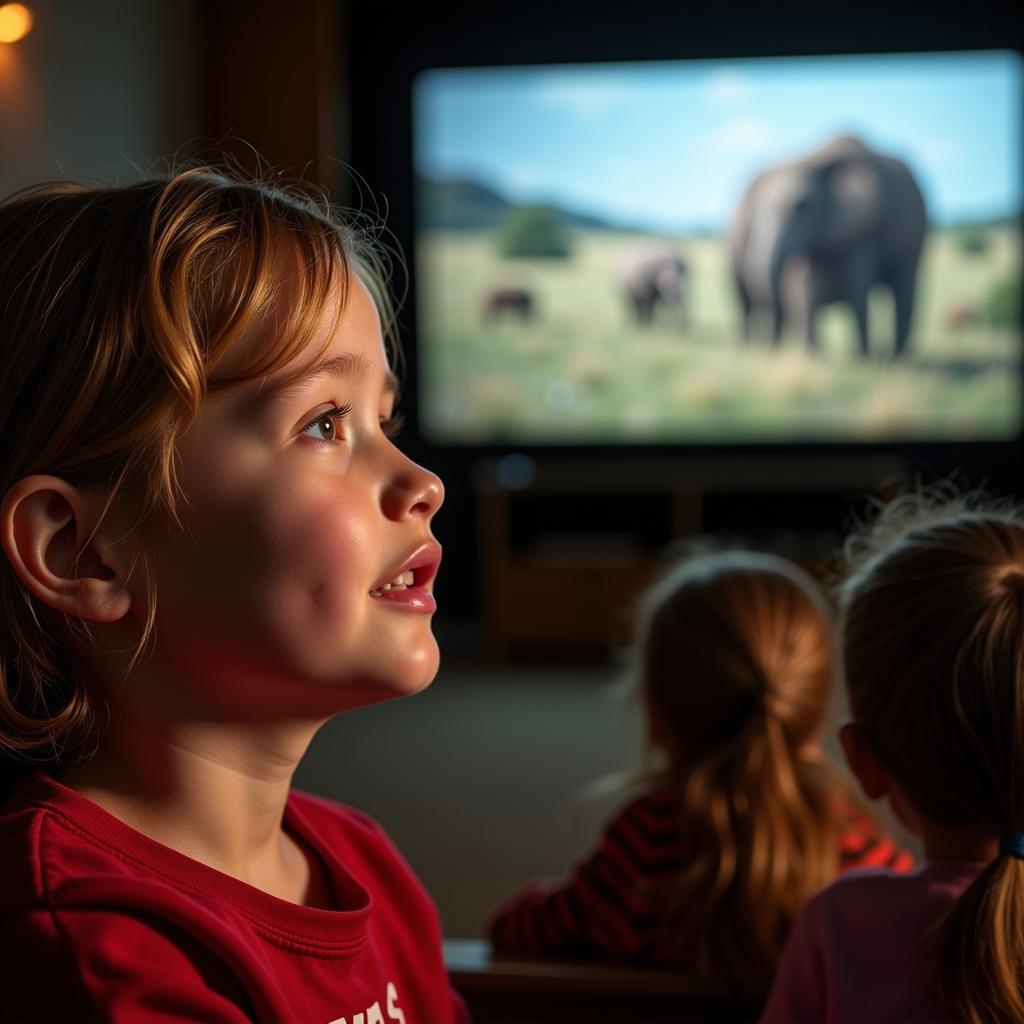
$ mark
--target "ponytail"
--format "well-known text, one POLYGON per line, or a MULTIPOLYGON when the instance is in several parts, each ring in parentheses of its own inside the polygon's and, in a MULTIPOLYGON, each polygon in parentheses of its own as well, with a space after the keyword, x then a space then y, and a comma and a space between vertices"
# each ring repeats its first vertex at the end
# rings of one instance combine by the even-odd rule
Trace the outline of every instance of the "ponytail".
POLYGON ((829 609, 816 583, 795 565, 775 556, 743 551, 719 551, 682 561, 645 594, 636 635, 637 680, 659 728, 680 804, 684 846, 679 874, 658 884, 666 906, 685 918, 699 972, 728 978, 756 997, 766 994, 787 934, 802 902, 834 876, 838 868, 840 825, 831 804, 831 793, 843 790, 814 741, 826 713, 834 672, 829 609))
POLYGON ((794 751, 778 718, 767 712, 717 757, 690 771, 680 785, 681 813, 690 837, 687 868, 674 881, 668 894, 670 903, 685 914, 696 943, 695 956, 698 970, 712 975, 724 973, 753 995, 763 995, 770 985, 786 936, 803 901, 835 876, 838 866, 838 826, 828 802, 837 785, 825 762, 794 751))
POLYGON ((986 1024, 991 1021, 1024 1021, 1024 860, 1003 853, 981 873, 945 915, 938 927, 938 985, 946 1006, 957 1018, 972 1024, 986 1024))

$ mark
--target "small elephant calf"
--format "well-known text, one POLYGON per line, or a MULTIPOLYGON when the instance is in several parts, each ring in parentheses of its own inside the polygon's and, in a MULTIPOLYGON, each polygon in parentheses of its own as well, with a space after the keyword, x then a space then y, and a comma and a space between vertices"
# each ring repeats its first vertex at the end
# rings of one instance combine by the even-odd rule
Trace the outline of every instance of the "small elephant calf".
POLYGON ((515 314, 524 322, 529 321, 535 313, 536 307, 532 293, 524 287, 514 286, 499 286, 491 289, 484 296, 481 308, 482 318, 485 322, 495 320, 503 314, 515 314))

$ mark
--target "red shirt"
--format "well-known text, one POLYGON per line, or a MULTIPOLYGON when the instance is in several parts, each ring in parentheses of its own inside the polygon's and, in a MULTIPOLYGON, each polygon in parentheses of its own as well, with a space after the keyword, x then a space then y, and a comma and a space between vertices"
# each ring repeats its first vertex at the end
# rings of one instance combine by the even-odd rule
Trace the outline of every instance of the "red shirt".
POLYGON ((46 774, 37 771, 21 782, 0 810, 0 1020, 142 1021, 293 1021, 305 1024, 433 1024, 467 1019, 461 1001, 451 992, 442 959, 438 915, 429 897, 380 827, 365 815, 332 802, 293 791, 283 819, 291 836, 321 863, 335 909, 315 909, 284 901, 149 839, 46 774))
MULTIPOLYGON (((528 954, 604 955, 623 960, 690 966, 691 944, 685 914, 666 914, 656 898, 642 896, 642 883, 675 875, 685 867, 687 833, 680 814, 678 797, 670 787, 662 787, 633 800, 608 824, 596 848, 576 866, 570 877, 561 883, 534 882, 502 903, 490 917, 487 933, 496 948, 528 954)), ((840 872, 856 867, 877 866, 905 872, 913 866, 913 857, 880 832, 873 822, 844 801, 836 800, 834 804, 842 825, 839 838, 840 872)))

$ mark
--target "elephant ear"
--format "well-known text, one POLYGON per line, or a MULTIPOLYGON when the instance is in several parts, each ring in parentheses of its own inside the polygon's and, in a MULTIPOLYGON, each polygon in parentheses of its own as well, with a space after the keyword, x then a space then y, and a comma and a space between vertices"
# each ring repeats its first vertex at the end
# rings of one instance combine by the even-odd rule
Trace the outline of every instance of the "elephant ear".
POLYGON ((878 231, 882 224, 885 207, 885 180, 877 161, 868 156, 839 159, 819 169, 826 198, 826 211, 822 225, 821 242, 826 248, 844 248, 857 241, 878 231))

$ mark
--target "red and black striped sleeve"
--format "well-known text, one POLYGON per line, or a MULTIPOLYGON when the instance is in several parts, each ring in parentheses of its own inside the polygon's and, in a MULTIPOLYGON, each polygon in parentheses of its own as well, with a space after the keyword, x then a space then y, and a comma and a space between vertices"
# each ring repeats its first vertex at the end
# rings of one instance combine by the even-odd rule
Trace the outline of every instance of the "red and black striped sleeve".
POLYGON ((498 906, 489 919, 487 933, 495 948, 528 954, 609 955, 625 960, 643 954, 660 919, 642 883, 654 876, 664 873, 678 863, 678 819, 674 804, 656 793, 635 800, 613 819, 590 854, 578 863, 568 878, 559 883, 533 883, 498 906))
POLYGON ((900 846, 868 815, 846 800, 838 800, 835 806, 841 822, 840 842, 840 873, 857 868, 873 867, 884 868, 897 872, 907 872, 915 866, 915 858, 913 854, 900 846))

